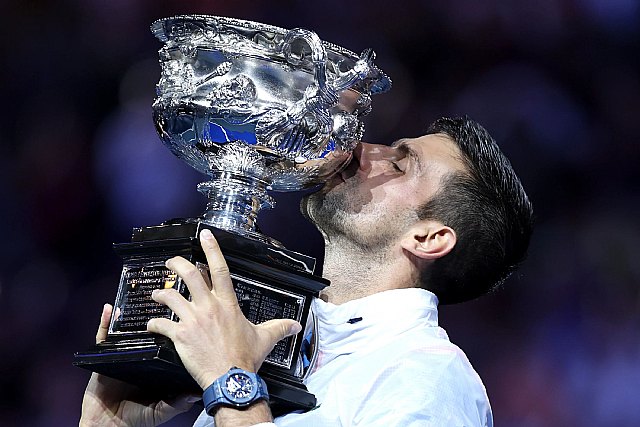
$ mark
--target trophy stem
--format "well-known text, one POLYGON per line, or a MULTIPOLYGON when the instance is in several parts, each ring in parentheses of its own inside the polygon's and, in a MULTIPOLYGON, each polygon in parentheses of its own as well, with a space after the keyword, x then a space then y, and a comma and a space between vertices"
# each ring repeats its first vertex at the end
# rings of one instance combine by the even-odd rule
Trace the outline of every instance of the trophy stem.
POLYGON ((212 180, 198 184, 197 190, 209 198, 205 212, 200 220, 208 225, 272 245, 282 247, 281 243, 257 231, 256 223, 258 211, 264 208, 272 208, 275 204, 275 200, 267 194, 268 182, 254 177, 241 175, 231 172, 221 171, 213 171, 211 175, 212 180))

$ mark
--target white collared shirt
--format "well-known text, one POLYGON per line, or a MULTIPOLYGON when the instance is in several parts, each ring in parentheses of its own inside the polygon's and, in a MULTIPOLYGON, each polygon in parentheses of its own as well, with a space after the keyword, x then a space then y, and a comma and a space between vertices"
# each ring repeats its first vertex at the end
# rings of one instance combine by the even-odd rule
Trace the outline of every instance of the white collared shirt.
MULTIPOLYGON (((386 291, 340 305, 326 303, 318 299, 314 300, 312 308, 317 317, 319 354, 306 383, 307 389, 317 397, 318 407, 305 413, 292 413, 276 418, 273 423, 279 427, 348 426, 468 426, 493 426, 492 413, 484 386, 463 352, 449 340, 445 331, 438 326, 436 295, 425 290, 412 288, 386 291)), ((202 413, 193 427, 214 426, 212 418, 202 413)))

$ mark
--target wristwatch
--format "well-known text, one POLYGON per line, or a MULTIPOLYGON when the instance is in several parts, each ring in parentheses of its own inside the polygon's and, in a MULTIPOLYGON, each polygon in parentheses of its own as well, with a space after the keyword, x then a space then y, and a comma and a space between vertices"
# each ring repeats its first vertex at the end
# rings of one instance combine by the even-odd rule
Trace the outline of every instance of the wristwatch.
POLYGON ((228 406, 238 408, 244 408, 261 399, 269 400, 266 383, 255 373, 249 372, 233 366, 228 372, 217 379, 208 387, 203 391, 203 401, 207 414, 213 416, 216 410, 221 406, 228 406))

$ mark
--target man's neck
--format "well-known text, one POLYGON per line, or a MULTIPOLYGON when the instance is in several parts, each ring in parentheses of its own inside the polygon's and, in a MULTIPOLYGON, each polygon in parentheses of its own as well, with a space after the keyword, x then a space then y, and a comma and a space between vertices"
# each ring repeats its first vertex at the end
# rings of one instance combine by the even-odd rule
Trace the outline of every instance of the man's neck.
POLYGON ((331 285, 321 293, 321 298, 328 302, 339 304, 391 289, 410 287, 411 282, 407 274, 407 266, 401 266, 402 258, 393 256, 393 249, 372 251, 358 246, 350 242, 341 241, 325 242, 324 277, 331 281, 331 285))

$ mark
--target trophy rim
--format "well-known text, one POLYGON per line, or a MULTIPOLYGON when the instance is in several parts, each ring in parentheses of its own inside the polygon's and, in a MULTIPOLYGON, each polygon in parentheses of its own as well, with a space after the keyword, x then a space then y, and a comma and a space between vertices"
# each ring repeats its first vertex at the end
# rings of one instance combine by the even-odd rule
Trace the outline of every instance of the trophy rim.
MULTIPOLYGON (((246 30, 262 31, 269 32, 279 36, 284 36, 289 30, 274 25, 243 19, 216 15, 194 14, 182 14, 169 17, 161 18, 154 21, 150 26, 151 31, 156 38, 163 43, 169 42, 170 38, 167 34, 168 29, 166 25, 172 22, 187 21, 195 21, 207 23, 212 23, 221 22, 222 24, 246 30)), ((376 76, 373 83, 369 89, 370 94, 377 94, 384 93, 390 90, 392 86, 392 79, 378 67, 374 65, 376 76)), ((341 55, 355 62, 360 58, 356 53, 339 45, 320 39, 322 45, 329 51, 336 54, 341 55)))

